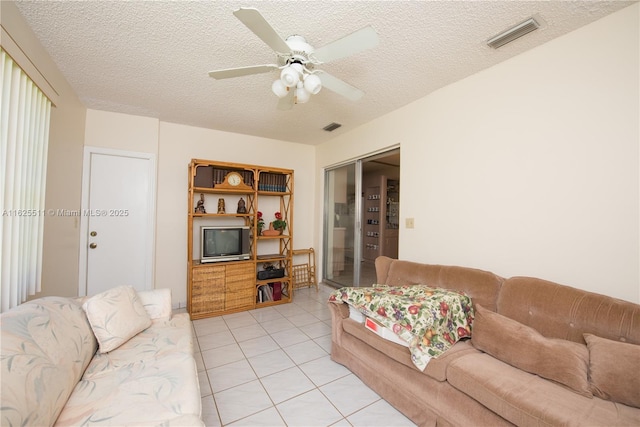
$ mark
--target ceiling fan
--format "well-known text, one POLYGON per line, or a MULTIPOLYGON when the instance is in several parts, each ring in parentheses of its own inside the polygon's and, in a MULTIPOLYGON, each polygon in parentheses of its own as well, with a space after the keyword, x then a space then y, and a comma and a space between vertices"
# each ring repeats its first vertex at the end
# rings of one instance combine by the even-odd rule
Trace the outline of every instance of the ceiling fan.
POLYGON ((272 91, 280 98, 278 108, 284 110, 291 109, 294 103, 305 103, 324 87, 353 101, 360 99, 365 94, 361 90, 323 71, 316 69, 318 65, 349 56, 364 50, 375 47, 378 43, 378 35, 372 27, 368 26, 315 50, 301 35, 291 35, 284 40, 255 8, 241 8, 233 12, 237 18, 271 48, 276 52, 277 63, 217 70, 209 72, 209 76, 215 79, 225 79, 280 70, 280 78, 272 83, 272 91))

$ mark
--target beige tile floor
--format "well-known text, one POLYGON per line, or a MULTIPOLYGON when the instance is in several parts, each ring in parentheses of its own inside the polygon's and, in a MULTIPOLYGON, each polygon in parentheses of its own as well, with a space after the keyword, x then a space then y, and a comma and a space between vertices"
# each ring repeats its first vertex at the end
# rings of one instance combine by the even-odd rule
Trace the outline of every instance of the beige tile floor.
POLYGON ((330 359, 331 336, 330 317, 326 302, 332 288, 321 284, 318 291, 313 288, 297 290, 292 303, 212 318, 193 321, 204 421, 207 426, 397 426, 414 426, 414 424, 386 402, 346 368, 330 359))

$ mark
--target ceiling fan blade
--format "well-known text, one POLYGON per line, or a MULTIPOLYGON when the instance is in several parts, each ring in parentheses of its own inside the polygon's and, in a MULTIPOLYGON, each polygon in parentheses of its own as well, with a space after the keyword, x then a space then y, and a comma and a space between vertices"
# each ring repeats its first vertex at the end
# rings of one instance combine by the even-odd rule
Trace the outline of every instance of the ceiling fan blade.
POLYGON ((337 78, 332 75, 324 72, 318 74, 321 80, 323 87, 343 96, 352 101, 357 101, 364 96, 364 92, 357 88, 337 78))
POLYGON ((364 50, 372 48, 378 45, 379 39, 377 34, 371 26, 367 26, 344 37, 315 50, 313 56, 319 61, 324 63, 349 56, 364 50))
POLYGON ((294 102, 294 91, 289 89, 289 93, 284 97, 279 99, 278 105, 277 106, 278 110, 287 111, 285 110, 290 110, 293 108, 294 102))
POLYGON ((217 70, 209 72, 209 76, 215 79, 222 79, 245 76, 247 75, 265 73, 273 70, 278 68, 278 66, 274 64, 266 64, 264 65, 250 66, 227 69, 217 70))
POLYGON ((256 8, 241 8, 233 12, 236 17, 262 40, 275 51, 279 53, 289 53, 291 50, 287 44, 282 38, 266 20, 256 8))

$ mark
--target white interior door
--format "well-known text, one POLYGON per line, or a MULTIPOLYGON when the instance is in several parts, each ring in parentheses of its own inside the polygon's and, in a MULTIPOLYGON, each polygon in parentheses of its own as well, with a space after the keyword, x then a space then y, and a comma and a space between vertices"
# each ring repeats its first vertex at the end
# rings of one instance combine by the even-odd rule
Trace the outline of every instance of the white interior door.
POLYGON ((92 295, 120 285, 129 285, 139 290, 152 289, 153 267, 155 192, 155 161, 153 155, 144 153, 133 153, 85 147, 83 182, 83 203, 81 229, 81 267, 79 295, 92 295))

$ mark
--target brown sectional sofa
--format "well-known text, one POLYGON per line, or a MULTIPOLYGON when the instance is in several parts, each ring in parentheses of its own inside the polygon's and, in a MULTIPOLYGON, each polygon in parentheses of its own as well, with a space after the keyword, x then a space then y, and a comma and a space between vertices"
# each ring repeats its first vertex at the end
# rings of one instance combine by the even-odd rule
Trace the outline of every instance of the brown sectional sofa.
POLYGON ((489 272, 463 267, 431 265, 380 257, 376 261, 377 283, 393 286, 419 284, 465 291, 473 299, 475 314, 471 339, 459 342, 437 359, 432 359, 422 373, 412 364, 407 348, 383 339, 350 318, 347 304, 328 303, 332 316, 332 359, 346 366, 379 394, 419 426, 489 426, 512 425, 532 426, 561 425, 591 426, 640 425, 640 305, 534 278, 520 277, 505 279, 489 272))

